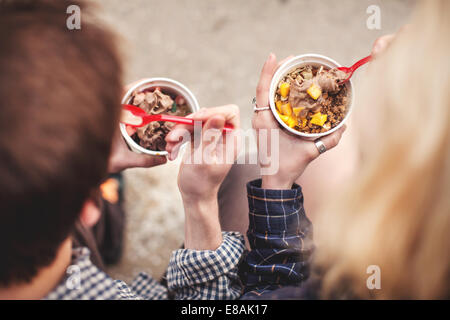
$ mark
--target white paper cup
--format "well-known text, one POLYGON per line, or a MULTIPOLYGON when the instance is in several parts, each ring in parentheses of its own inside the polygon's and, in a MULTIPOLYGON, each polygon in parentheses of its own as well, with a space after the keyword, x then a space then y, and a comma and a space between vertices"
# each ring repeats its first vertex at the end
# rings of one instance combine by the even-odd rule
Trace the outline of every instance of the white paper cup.
MULTIPOLYGON (((182 84, 174 80, 167 78, 148 78, 140 81, 134 85, 127 91, 122 100, 121 104, 128 104, 133 92, 137 91, 139 92, 148 89, 159 87, 165 92, 172 93, 184 97, 190 110, 194 112, 198 111, 200 108, 197 100, 192 92, 182 84)), ((152 155, 164 156, 168 154, 167 151, 156 151, 145 148, 136 143, 127 133, 125 124, 120 123, 120 130, 122 135, 130 149, 134 152, 152 155)))
POLYGON ((269 99, 270 107, 274 116, 281 125, 288 131, 296 135, 307 139, 312 140, 331 134, 340 128, 348 119, 352 110, 354 102, 354 90, 351 78, 347 83, 350 102, 347 108, 347 112, 343 120, 335 127, 323 133, 316 133, 310 134, 301 132, 289 127, 279 116, 275 104, 274 97, 279 83, 285 75, 297 68, 305 65, 320 66, 322 65, 329 68, 342 67, 337 62, 325 56, 317 54, 304 54, 292 58, 281 65, 276 72, 272 79, 269 91, 269 99))

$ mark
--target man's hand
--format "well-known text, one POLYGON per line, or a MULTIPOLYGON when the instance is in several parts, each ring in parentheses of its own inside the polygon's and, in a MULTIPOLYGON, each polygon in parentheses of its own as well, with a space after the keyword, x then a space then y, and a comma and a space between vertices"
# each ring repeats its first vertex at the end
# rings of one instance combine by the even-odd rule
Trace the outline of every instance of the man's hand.
MULTIPOLYGON (((295 180, 303 173, 309 163, 320 155, 313 141, 304 140, 287 132, 281 128, 270 110, 255 112, 252 121, 253 128, 257 131, 257 136, 259 137, 258 131, 262 129, 279 129, 279 171, 273 175, 266 175, 262 176, 262 188, 269 189, 290 189, 295 180)), ((272 78, 276 70, 284 61, 277 64, 276 58, 274 54, 270 54, 263 67, 256 92, 256 101, 258 107, 264 107, 269 105, 269 89, 272 78)), ((342 128, 331 134, 320 139, 328 151, 337 145, 345 129, 345 124, 342 128)), ((268 134, 268 151, 270 155, 270 146, 277 141, 270 141, 270 134, 268 134)))
MULTIPOLYGON (((113 140, 111 153, 108 165, 108 173, 116 173, 129 168, 143 167, 146 168, 156 166, 163 164, 167 162, 166 156, 154 156, 139 154, 131 151, 128 147, 121 134, 118 127, 113 140)), ((142 80, 142 79, 125 86, 124 93, 130 89, 134 85, 142 80)), ((131 127, 127 126, 127 133, 131 136, 136 131, 131 127)))
MULTIPOLYGON (((108 168, 108 173, 114 173, 119 172, 128 168, 144 167, 145 168, 156 166, 163 164, 167 162, 166 156, 155 156, 140 154, 138 154, 130 150, 129 149, 121 134, 120 130, 118 129, 113 140, 111 154, 109 159, 108 168)), ((132 130, 131 128, 127 128, 127 131, 132 130)), ((132 131, 127 133, 132 134, 132 131)))
POLYGON ((193 127, 186 125, 176 125, 166 137, 167 144, 166 149, 169 153, 169 159, 174 160, 177 155, 182 142, 188 136, 191 140, 189 149, 185 152, 178 176, 178 184, 182 197, 186 215, 185 230, 185 247, 198 250, 216 250, 222 242, 221 230, 218 213, 217 193, 221 184, 225 178, 238 154, 239 142, 238 131, 240 124, 238 107, 234 105, 213 108, 203 109, 191 115, 194 120, 201 121, 203 125, 200 139, 202 144, 195 145, 193 127), (222 133, 225 123, 233 125, 234 129, 231 133, 222 133))
POLYGON ((178 177, 178 183, 183 198, 189 198, 189 200, 196 200, 215 197, 220 186, 237 156, 238 148, 237 144, 238 140, 236 134, 239 128, 239 110, 237 106, 232 105, 203 109, 189 116, 196 121, 201 121, 203 124, 201 135, 198 140, 201 141, 201 145, 194 146, 193 139, 193 126, 177 124, 166 137, 167 144, 166 149, 169 153, 169 159, 173 160, 177 155, 182 142, 180 139, 186 139, 186 134, 191 138, 190 149, 185 153, 178 177), (223 128, 226 123, 233 125, 234 131, 227 134, 223 133, 223 128), (227 161, 226 157, 227 147, 231 153, 227 161), (198 163, 192 163, 199 159, 198 163))

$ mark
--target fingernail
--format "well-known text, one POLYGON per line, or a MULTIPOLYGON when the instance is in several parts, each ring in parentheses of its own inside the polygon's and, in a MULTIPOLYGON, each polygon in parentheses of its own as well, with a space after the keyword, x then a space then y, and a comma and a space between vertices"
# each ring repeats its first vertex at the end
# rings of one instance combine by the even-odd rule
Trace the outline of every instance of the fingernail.
POLYGON ((373 53, 376 54, 378 54, 380 50, 381 46, 381 45, 382 44, 378 43, 374 46, 373 51, 373 53))
POLYGON ((178 130, 174 129, 176 130, 173 130, 166 136, 165 141, 168 142, 176 142, 174 143, 181 141, 182 137, 182 136, 178 134, 178 130))

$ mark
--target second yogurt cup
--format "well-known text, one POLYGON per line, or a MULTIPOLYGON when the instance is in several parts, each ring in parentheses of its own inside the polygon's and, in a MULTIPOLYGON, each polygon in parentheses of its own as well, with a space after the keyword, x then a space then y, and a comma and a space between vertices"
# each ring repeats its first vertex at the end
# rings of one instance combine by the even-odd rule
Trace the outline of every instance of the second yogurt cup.
POLYGON ((350 115, 353 106, 354 98, 354 91, 352 82, 349 80, 346 85, 347 86, 349 103, 348 103, 345 115, 341 122, 336 126, 324 132, 316 133, 304 133, 288 126, 280 117, 275 104, 275 94, 277 91, 279 83, 287 74, 300 67, 308 65, 317 66, 323 66, 330 69, 335 68, 340 66, 337 62, 325 56, 316 54, 306 54, 297 56, 287 61, 282 65, 279 68, 272 79, 269 91, 269 101, 270 107, 274 116, 283 128, 296 135, 304 138, 313 140, 332 133, 337 130, 346 122, 350 115))
MULTIPOLYGON (((199 105, 193 93, 185 86, 177 81, 167 78, 148 78, 140 81, 133 85, 125 94, 121 103, 126 105, 130 101, 132 94, 136 91, 140 92, 145 90, 160 87, 162 91, 170 92, 177 95, 181 95, 186 101, 189 108, 193 113, 199 110, 199 105)), ((135 152, 152 155, 168 155, 167 151, 157 151, 148 149, 143 147, 134 141, 128 134, 126 130, 126 126, 122 123, 120 123, 120 130, 122 135, 130 149, 135 152)))

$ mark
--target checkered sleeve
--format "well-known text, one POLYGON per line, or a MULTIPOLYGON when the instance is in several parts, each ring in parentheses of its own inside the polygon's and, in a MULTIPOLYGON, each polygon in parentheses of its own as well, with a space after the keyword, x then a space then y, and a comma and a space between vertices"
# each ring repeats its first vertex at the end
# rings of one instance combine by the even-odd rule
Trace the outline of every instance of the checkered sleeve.
MULTIPOLYGON (((130 286, 131 292, 141 299, 150 300, 166 300, 169 298, 168 291, 166 287, 155 280, 147 274, 142 271, 133 281, 130 286)), ((127 291, 121 290, 123 292, 127 291)))
POLYGON ((261 188, 261 179, 247 183, 249 210, 249 228, 247 234, 251 249, 246 255, 240 267, 240 273, 244 286, 244 298, 262 294, 275 289, 286 286, 298 285, 307 278, 312 254, 314 247, 312 239, 312 226, 305 214, 303 206, 303 196, 300 186, 294 184, 290 190, 270 190, 261 188))
POLYGON ((208 250, 204 250, 200 251, 187 249, 182 249, 174 251, 171 257, 167 273, 167 286, 174 294, 175 299, 206 299, 211 300, 236 299, 240 297, 242 287, 237 272, 237 267, 244 251, 245 245, 244 239, 242 235, 236 232, 223 232, 223 241, 219 248, 214 251, 208 250))

